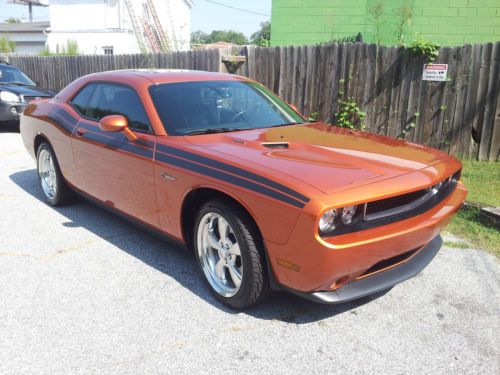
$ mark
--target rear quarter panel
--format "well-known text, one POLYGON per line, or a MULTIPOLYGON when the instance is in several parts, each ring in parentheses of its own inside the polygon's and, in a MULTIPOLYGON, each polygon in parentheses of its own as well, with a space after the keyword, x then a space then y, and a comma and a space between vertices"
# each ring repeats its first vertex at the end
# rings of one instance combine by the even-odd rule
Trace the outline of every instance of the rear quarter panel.
MULTIPOLYGON (((43 137, 53 148, 63 175, 67 182, 78 187, 78 174, 75 167, 74 159, 71 144, 71 135, 72 131, 71 127, 66 124, 64 119, 54 115, 54 110, 61 104, 56 104, 49 100, 44 100, 31 103, 26 109, 21 116, 20 123, 20 132, 25 146, 34 159, 36 157, 35 140, 39 137, 43 137)), ((72 111, 69 107, 65 109, 72 111)))

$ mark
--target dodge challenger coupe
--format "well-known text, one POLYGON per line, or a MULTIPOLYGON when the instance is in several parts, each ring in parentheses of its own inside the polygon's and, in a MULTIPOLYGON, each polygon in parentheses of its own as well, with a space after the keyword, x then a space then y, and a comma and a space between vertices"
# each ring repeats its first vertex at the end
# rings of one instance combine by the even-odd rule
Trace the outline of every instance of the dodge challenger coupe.
POLYGON ((259 303, 273 290, 285 290, 322 303, 340 303, 385 290, 415 275, 431 261, 441 246, 440 232, 465 200, 466 189, 460 180, 461 165, 458 160, 440 151, 403 141, 305 120, 296 110, 260 84, 242 77, 217 73, 186 71, 129 70, 91 74, 73 82, 53 98, 33 101, 21 116, 21 132, 26 148, 36 160, 41 193, 49 205, 58 206, 71 203, 76 193, 154 232, 182 243, 194 252, 206 283, 217 298, 231 307, 240 309, 259 303))

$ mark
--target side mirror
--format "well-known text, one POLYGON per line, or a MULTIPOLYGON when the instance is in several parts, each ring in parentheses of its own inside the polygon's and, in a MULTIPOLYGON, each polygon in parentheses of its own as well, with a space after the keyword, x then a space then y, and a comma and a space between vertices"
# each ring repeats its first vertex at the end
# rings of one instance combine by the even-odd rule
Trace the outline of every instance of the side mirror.
POLYGON ((123 132, 126 137, 131 141, 137 140, 137 136, 128 128, 128 121, 126 117, 122 115, 110 115, 102 118, 99 122, 99 127, 102 131, 109 132, 123 132))

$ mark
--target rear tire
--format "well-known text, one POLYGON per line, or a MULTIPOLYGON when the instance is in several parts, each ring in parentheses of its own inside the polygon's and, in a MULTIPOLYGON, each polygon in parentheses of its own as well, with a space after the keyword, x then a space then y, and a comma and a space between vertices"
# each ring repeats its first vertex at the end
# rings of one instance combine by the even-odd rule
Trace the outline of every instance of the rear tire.
POLYGON ((270 289, 266 269, 265 253, 259 233, 246 211, 231 203, 221 200, 212 200, 203 205, 198 212, 194 228, 194 244, 196 256, 203 276, 209 288, 216 298, 225 304, 236 309, 244 309, 255 305, 263 301, 270 294, 270 289))
POLYGON ((39 181, 43 197, 45 202, 52 206, 61 206, 69 204, 73 202, 75 198, 75 194, 67 184, 62 174, 55 154, 51 146, 46 142, 42 142, 38 148, 37 153, 37 169, 39 181))

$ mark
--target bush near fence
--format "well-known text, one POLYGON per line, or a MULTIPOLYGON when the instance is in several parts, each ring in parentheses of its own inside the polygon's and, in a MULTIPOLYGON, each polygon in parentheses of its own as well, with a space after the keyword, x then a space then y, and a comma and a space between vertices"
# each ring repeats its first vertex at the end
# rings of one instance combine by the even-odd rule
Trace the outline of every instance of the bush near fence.
POLYGON ((334 123, 340 97, 352 97, 366 114, 365 120, 366 130, 394 137, 404 135, 407 140, 429 145, 463 158, 495 161, 499 158, 500 138, 500 42, 441 48, 435 63, 448 64, 448 80, 444 82, 422 81, 423 59, 414 57, 404 47, 390 47, 359 43, 336 43, 328 45, 276 47, 246 47, 235 50, 200 50, 165 54, 139 55, 36 56, 4 55, 4 59, 19 67, 43 86, 58 90, 73 80, 83 75, 106 70, 140 68, 170 68, 221 71, 225 68, 221 61, 235 54, 246 56, 246 62, 238 68, 236 73, 249 77, 266 85, 288 102, 295 105, 307 116, 313 114, 321 120, 334 123))

